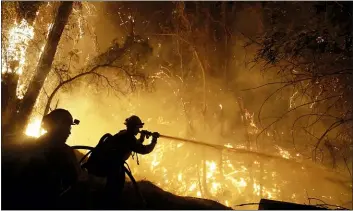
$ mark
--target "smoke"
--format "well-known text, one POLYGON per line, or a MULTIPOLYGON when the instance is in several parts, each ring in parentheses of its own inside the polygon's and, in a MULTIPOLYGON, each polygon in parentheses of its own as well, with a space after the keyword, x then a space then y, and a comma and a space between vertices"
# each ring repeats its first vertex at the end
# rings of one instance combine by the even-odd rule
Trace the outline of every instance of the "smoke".
MULTIPOLYGON (((260 139, 260 149, 252 145, 252 150, 274 154, 286 157, 290 154, 289 159, 299 160, 299 164, 248 154, 237 154, 170 140, 160 139, 156 148, 151 154, 139 157, 140 163, 139 167, 130 157, 129 163, 137 179, 148 179, 168 191, 181 195, 202 197, 214 199, 231 206, 248 202, 257 202, 261 198, 266 198, 303 203, 307 203, 307 197, 319 198, 329 203, 339 203, 349 201, 351 197, 350 186, 350 181, 343 177, 307 163, 303 157, 296 154, 294 150, 286 150, 279 147, 274 149, 274 141, 270 139, 260 139)), ((68 93, 61 93, 59 107, 63 107, 71 111, 74 117, 81 120, 80 125, 74 126, 68 144, 73 145, 86 145, 95 146, 102 135, 106 133, 114 133, 124 128, 123 121, 132 114, 140 116, 145 123, 145 129, 158 132, 163 134, 194 139, 198 141, 223 145, 228 144, 237 148, 246 148, 247 139, 245 135, 247 132, 241 120, 241 112, 237 103, 237 96, 232 92, 223 91, 224 88, 220 82, 208 80, 208 90, 207 95, 208 115, 204 116, 202 112, 202 101, 199 84, 189 84, 187 91, 182 89, 183 85, 179 78, 164 77, 155 79, 152 90, 140 90, 127 96, 118 97, 110 94, 105 90, 97 90, 85 82, 68 93), (182 105, 190 99, 190 104, 182 105), (218 119, 222 111, 223 119, 218 119), (223 134, 221 128, 224 121, 223 134), (196 105, 190 107, 191 102, 196 105)), ((256 97, 245 96, 253 103, 257 101, 256 97)), ((262 77, 257 74, 257 80, 252 82, 260 83, 262 77)), ((251 85, 249 81, 244 79, 238 79, 244 81, 247 85, 251 85)), ((154 70, 147 70, 153 75, 154 70)), ((256 138, 252 135, 251 140, 256 138)))
MULTIPOLYGON (((182 195, 202 197, 214 199, 231 206, 248 202, 258 202, 260 198, 266 198, 303 203, 308 203, 307 197, 319 198, 329 203, 350 206, 352 184, 346 177, 317 167, 309 162, 293 148, 287 123, 278 128, 279 138, 270 133, 266 133, 257 140, 257 136, 262 127, 257 117, 260 107, 269 94, 276 90, 279 86, 272 86, 246 91, 241 90, 256 87, 274 80, 278 77, 269 73, 262 74, 259 67, 250 63, 257 48, 244 48, 246 41, 243 35, 237 34, 230 51, 235 55, 229 63, 229 72, 227 85, 223 78, 215 76, 208 72, 203 79, 199 61, 185 52, 181 66, 174 37, 152 36, 146 34, 153 49, 153 54, 146 64, 141 64, 140 68, 148 77, 148 87, 139 86, 137 91, 125 95, 117 95, 110 90, 99 86, 84 78, 72 84, 59 92, 54 101, 59 100, 58 107, 67 109, 80 121, 80 125, 73 126, 71 135, 68 140, 68 145, 84 145, 95 146, 102 135, 106 133, 115 133, 124 128, 124 120, 131 115, 138 115, 145 123, 145 129, 163 134, 234 147, 273 154, 297 162, 291 162, 250 154, 238 154, 170 140, 160 139, 156 148, 151 154, 139 157, 140 167, 131 158, 129 162, 136 178, 150 180, 166 190, 182 195)), ((93 46, 93 41, 86 46, 85 42, 91 40, 93 34, 86 34, 75 46, 82 54, 82 58, 103 52, 116 38, 120 43, 126 34, 125 27, 119 24, 124 20, 116 19, 119 15, 105 12, 110 3, 94 3, 96 12, 87 22, 95 23, 94 33, 98 42, 93 46)), ((264 118, 273 118, 287 111, 290 103, 291 90, 286 90, 267 103, 263 110, 264 118)), ((239 27, 248 33, 260 30, 257 26, 257 18, 248 19, 249 13, 239 13, 239 27)), ((58 55, 65 55, 73 49, 62 43, 64 47, 58 55)), ((129 85, 125 80, 119 84, 122 89, 127 90, 129 85)), ((147 18, 142 12, 137 15, 136 22, 147 18)), ((86 60, 80 60, 74 70, 79 70, 86 60)), ((209 67, 218 74, 222 71, 222 67, 209 67)), ((158 24, 154 23, 150 30, 155 29, 158 24)), ((41 93, 41 99, 45 99, 45 93, 41 93)), ((62 57, 58 63, 68 58, 62 57)), ((55 72, 50 77, 55 78, 55 72)), ((147 9, 144 13, 149 13, 147 9)))

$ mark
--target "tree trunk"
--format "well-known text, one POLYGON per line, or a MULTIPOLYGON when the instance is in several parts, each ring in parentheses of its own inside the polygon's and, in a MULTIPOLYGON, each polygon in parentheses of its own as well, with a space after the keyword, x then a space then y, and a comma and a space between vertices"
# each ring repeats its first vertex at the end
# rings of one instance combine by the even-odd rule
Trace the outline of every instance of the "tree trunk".
POLYGON ((30 83, 26 93, 21 103, 17 121, 17 124, 12 126, 16 127, 16 132, 22 132, 28 122, 36 101, 39 95, 41 89, 47 76, 51 69, 51 68, 57 48, 59 42, 64 28, 68 21, 68 18, 72 10, 73 2, 62 2, 59 7, 55 19, 54 24, 49 34, 47 43, 46 44, 43 53, 42 53, 36 69, 35 74, 30 83))
POLYGON ((228 47, 228 40, 227 23, 227 11, 226 4, 229 2, 222 2, 221 6, 222 8, 222 18, 224 34, 223 39, 224 37, 224 65, 223 63, 224 71, 224 77, 226 85, 227 87, 228 83, 228 62, 229 58, 228 47))
MULTIPOLYGON (((1 104, 2 117, 1 128, 3 132, 1 138, 2 136, 2 144, 7 136, 11 136, 12 128, 12 124, 19 108, 20 99, 17 96, 17 89, 19 81, 19 75, 16 73, 19 67, 18 61, 8 61, 5 55, 5 62, 12 71, 2 74, 1 88, 1 94, 2 106, 1 104)), ((34 19, 35 21, 37 10, 38 12, 39 6, 43 3, 39 2, 35 2, 19 2, 15 3, 16 10, 17 14, 16 19, 17 23, 20 23, 24 18, 28 23, 29 25, 33 25, 34 19)), ((4 48, 6 46, 1 46, 4 48)))
POLYGON ((1 132, 2 144, 6 140, 6 136, 11 135, 11 129, 10 131, 12 119, 14 114, 16 114, 18 107, 17 107, 19 100, 16 95, 16 91, 19 77, 19 75, 15 73, 4 73, 6 74, 2 74, 1 89, 1 98, 2 106, 1 104, 2 117, 1 126, 2 134, 1 132))

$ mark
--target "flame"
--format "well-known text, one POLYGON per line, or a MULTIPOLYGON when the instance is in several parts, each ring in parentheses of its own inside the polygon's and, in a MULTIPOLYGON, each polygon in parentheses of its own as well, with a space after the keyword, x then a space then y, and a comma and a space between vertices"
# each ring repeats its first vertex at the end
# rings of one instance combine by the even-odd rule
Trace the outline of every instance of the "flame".
MULTIPOLYGON (((178 148, 178 144, 174 142, 160 141, 153 152, 147 156, 140 157, 140 166, 129 163, 136 179, 145 178, 148 171, 154 175, 147 178, 165 190, 181 196, 201 197, 205 198, 214 199, 225 204, 225 205, 230 206, 237 203, 234 199, 234 197, 245 197, 252 194, 259 199, 262 197, 279 200, 281 195, 280 190, 281 186, 276 182, 267 183, 260 179, 264 176, 250 180, 250 169, 247 165, 229 157, 223 157, 223 161, 219 163, 218 160, 201 160, 205 166, 194 165, 187 159, 187 165, 183 166, 178 166, 186 159, 195 156, 195 152, 186 147, 178 148), (168 155, 172 155, 173 162, 166 162, 168 155), (183 151, 183 156, 179 156, 180 151, 183 151), (232 194, 227 194, 228 190, 232 194)), ((37 137, 40 126, 40 118, 35 118, 27 128, 26 134, 37 137)), ((288 159, 292 157, 289 151, 277 147, 279 154, 283 157, 288 159)), ((275 172, 268 172, 264 169, 264 174, 276 181, 279 175, 275 172)), ((253 160, 253 167, 258 168, 263 161, 253 160)), ((225 144, 233 148, 231 144, 225 144)), ((184 145, 188 145, 186 142, 184 145)), ((133 160, 129 160, 131 163, 133 160)), ((247 200, 244 198, 241 200, 247 200)), ((297 196, 294 201, 298 198, 297 196)))
POLYGON ((199 191, 197 191, 197 197, 202 197, 201 192, 199 191))
POLYGON ((229 207, 229 203, 228 200, 225 200, 225 205, 229 207))
POLYGON ((230 148, 235 148, 229 143, 228 143, 224 145, 225 147, 230 148))
MULTIPOLYGON (((270 184, 276 186, 268 188, 264 187, 263 183, 255 180, 253 182, 249 181, 249 168, 231 158, 224 158, 222 162, 218 163, 213 160, 198 159, 204 162, 206 169, 197 165, 193 165, 188 162, 188 167, 181 167, 176 165, 178 161, 188 159, 191 155, 195 155, 195 152, 187 150, 187 144, 181 143, 176 144, 165 142, 159 142, 157 148, 149 155, 144 157, 140 160, 141 166, 135 166, 131 165, 131 168, 137 178, 147 171, 151 171, 155 177, 148 178, 162 188, 175 194, 183 196, 206 197, 212 198, 221 195, 223 190, 238 191, 237 196, 250 194, 252 193, 258 196, 263 194, 268 198, 274 198, 279 191, 275 184, 270 184), (173 154, 179 150, 186 150, 182 157, 172 157, 175 159, 168 165, 164 160, 166 154, 173 154), (200 180, 205 180, 205 184, 201 184, 200 180), (209 196, 205 190, 207 190, 212 195, 209 196), (205 169, 205 175, 201 172, 205 169), (250 193, 245 191, 250 190, 250 193)), ((39 127, 41 123, 40 118, 34 118, 27 127, 25 134, 29 136, 38 137, 46 132, 39 127)), ((249 133, 256 134, 259 130, 254 120, 254 114, 245 109, 245 114, 242 118, 249 122, 250 129, 249 133)), ((168 75, 162 70, 151 77, 153 79, 162 79, 168 75)), ((288 159, 292 157, 288 151, 279 148, 279 153, 283 157, 288 159)), ((221 199, 226 205, 235 204, 231 201, 233 196, 228 196, 221 199)), ((171 125, 171 122, 165 120, 161 116, 158 120, 160 125, 171 125)), ((246 147, 235 144, 228 143, 223 146, 230 148, 235 148, 246 147)), ((82 36, 82 19, 78 18, 78 23, 80 31, 80 36, 82 36)), ((89 4, 83 3, 88 11, 91 14, 89 4)), ((276 173, 270 173, 269 176, 276 177, 276 173)), ((48 34, 52 26, 48 24, 48 34)), ((219 108, 223 110, 223 105, 219 103, 219 108)), ((19 90, 24 89, 24 86, 19 86, 19 90)), ((254 161, 253 164, 261 164, 257 161, 254 161)), ((19 53, 23 59, 25 54, 19 53)), ((16 71, 19 75, 23 72, 22 71, 16 71)), ((174 92, 175 96, 178 93, 174 92)))
MULTIPOLYGON (((180 150, 187 150, 187 147, 183 148, 177 148, 177 143, 163 142, 159 142, 159 145, 151 155, 143 157, 144 161, 155 176, 155 178, 150 178, 151 180, 155 179, 155 183, 165 190, 181 196, 204 197, 215 197, 226 205, 228 206, 234 203, 232 196, 223 197, 224 191, 233 190, 238 194, 251 194, 246 192, 249 191, 257 197, 276 198, 279 191, 276 183, 270 187, 260 183, 258 179, 254 179, 252 183, 248 180, 249 169, 247 166, 239 164, 235 164, 233 159, 225 158, 222 165, 215 160, 204 160, 205 170, 203 174, 203 167, 199 166, 199 170, 191 165, 185 168, 176 167, 177 160, 182 158, 178 158, 170 167, 164 161, 164 156, 172 152, 180 150), (211 195, 202 194, 203 189, 211 195), (205 183, 200 183, 200 179, 205 181, 205 183), (198 176, 197 171, 201 174, 198 176), (224 171, 220 171, 222 167, 224 171), (173 171, 174 169, 178 171, 173 171)), ((284 157, 290 156, 289 152, 283 149, 278 148, 280 154, 284 157)), ((143 171, 140 166, 132 166, 132 169, 137 177, 137 172, 143 171)), ((276 172, 269 172, 270 177, 275 178, 277 177, 276 172)), ((194 154, 192 151, 184 154, 187 158, 190 154, 194 154)), ((258 166, 259 166, 260 162, 256 160, 252 162, 258 166)), ((230 144, 226 144, 225 146, 235 148, 230 144)))
POLYGON ((258 196, 260 196, 260 184, 254 183, 253 186, 254 193, 258 196))
POLYGON ((28 136, 34 137, 38 137, 46 133, 46 131, 45 130, 41 128, 41 118, 37 117, 36 117, 32 119, 32 120, 27 126, 25 134, 28 136))
POLYGON ((191 192, 196 189, 196 185, 197 187, 196 183, 192 183, 188 190, 190 192, 191 192))
POLYGON ((182 173, 179 173, 178 176, 178 181, 181 182, 182 180, 182 173))
MULTIPOLYGON (((20 75, 22 75, 24 67, 26 63, 26 57, 29 41, 33 39, 34 35, 34 27, 28 24, 28 23, 24 18, 20 23, 14 22, 14 26, 9 29, 8 36, 8 45, 4 51, 2 61, 2 74, 7 73, 14 73, 20 75)), ((23 83, 22 85, 19 80, 16 90, 16 95, 18 99, 23 99, 25 91, 25 87, 23 83)))
POLYGON ((73 9, 73 12, 76 16, 77 14, 77 24, 79 31, 78 38, 80 39, 82 38, 84 34, 83 27, 82 19, 83 19, 85 18, 81 15, 83 14, 80 14, 79 10, 73 9))
POLYGON ((311 103, 309 107, 311 108, 309 109, 312 109, 316 103, 318 99, 321 95, 323 92, 323 87, 321 85, 319 86, 320 90, 319 92, 315 97, 315 101, 314 99, 313 103, 311 103))
POLYGON ((25 91, 25 87, 24 84, 19 84, 16 91, 16 95, 18 99, 23 99, 25 91))
POLYGON ((286 159, 290 159, 292 157, 288 151, 283 149, 278 146, 275 147, 278 149, 281 156, 286 159))
POLYGON ((217 193, 221 186, 221 184, 217 182, 213 182, 212 185, 211 189, 211 193, 215 194, 216 193, 217 193))
POLYGON ((160 164, 160 161, 157 160, 157 154, 155 154, 151 163, 151 170, 152 170, 160 164))
MULTIPOLYGON (((48 38, 50 32, 52 27, 53 27, 53 23, 49 23, 47 27, 47 31, 46 36, 48 38)), ((42 48, 43 50, 40 51, 42 52, 44 49, 44 44, 42 48)))
POLYGON ((33 26, 30 26, 24 18, 19 24, 15 20, 14 27, 11 28, 8 33, 9 44, 5 51, 6 53, 5 57, 8 59, 2 61, 2 74, 7 72, 11 73, 13 72, 17 74, 21 75, 26 61, 26 52, 28 45, 29 41, 34 38, 34 30, 33 26), (18 63, 13 66, 9 67, 10 63, 18 63))
POLYGON ((290 103, 289 107, 292 108, 295 106, 295 102, 293 101, 295 101, 295 97, 298 93, 298 91, 294 92, 293 94, 290 98, 290 103))
POLYGON ((260 131, 259 130, 257 126, 254 122, 254 113, 250 114, 250 113, 246 108, 245 111, 245 118, 248 122, 249 121, 250 128, 253 129, 248 132, 251 134, 256 134, 260 131))

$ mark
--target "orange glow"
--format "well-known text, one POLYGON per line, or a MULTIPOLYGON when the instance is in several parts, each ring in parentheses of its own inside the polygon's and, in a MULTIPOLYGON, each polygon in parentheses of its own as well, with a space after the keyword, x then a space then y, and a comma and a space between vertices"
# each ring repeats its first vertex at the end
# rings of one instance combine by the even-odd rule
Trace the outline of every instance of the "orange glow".
POLYGON ((6 50, 7 64, 3 59, 2 66, 2 73, 10 72, 14 72, 20 75, 22 74, 24 65, 25 65, 26 61, 26 52, 28 45, 29 41, 34 38, 34 30, 33 26, 30 26, 24 18, 20 23, 14 22, 14 26, 9 30, 8 34, 9 44, 6 50), (12 68, 7 65, 11 62, 18 62, 18 66, 13 68, 16 68, 14 69, 10 69, 12 68))
MULTIPOLYGON (((197 145, 160 138, 154 151, 150 154, 139 157, 140 165, 136 165, 136 159, 128 161, 132 171, 137 180, 147 179, 165 190, 181 196, 189 196, 216 199, 228 206, 243 203, 257 202, 262 198, 307 203, 306 194, 303 187, 314 187, 321 190, 308 193, 313 197, 321 192, 330 193, 332 189, 342 190, 333 182, 327 182, 325 178, 329 173, 309 167, 304 162, 297 166, 295 162, 299 154, 293 150, 271 144, 265 143, 257 149, 251 148, 252 152, 261 152, 268 147, 273 150, 270 154, 284 159, 277 159, 256 155, 252 153, 237 153, 205 147, 197 145), (294 197, 281 194, 287 190, 295 192, 294 197), (313 184, 311 179, 320 176, 320 183, 313 184)), ((232 149, 248 149, 243 130, 248 134, 255 136, 261 130, 261 126, 256 120, 256 112, 248 107, 239 112, 235 105, 232 111, 226 111, 234 104, 233 100, 234 94, 225 93, 222 100, 211 96, 212 90, 208 92, 207 106, 212 117, 218 117, 217 112, 226 115, 230 113, 235 114, 224 123, 226 129, 231 130, 231 136, 223 137, 218 130, 219 125, 216 118, 209 120, 199 111, 202 104, 198 98, 201 93, 193 93, 193 87, 188 87, 187 80, 178 76, 173 77, 168 69, 163 67, 150 74, 151 83, 156 83, 156 93, 139 93, 118 100, 104 96, 92 96, 88 86, 83 82, 83 87, 78 87, 69 93, 58 93, 59 104, 69 110, 83 122, 74 128, 68 141, 69 145, 86 145, 95 146, 101 135, 107 132, 114 133, 123 128, 124 118, 133 114, 141 116, 148 130, 157 131, 162 134, 202 141, 209 140, 214 144, 232 149), (246 130, 243 123, 233 124, 235 118, 241 118, 246 124, 246 130), (182 91, 184 86, 190 94, 181 95, 182 91), (216 123, 206 128, 207 122, 216 123), (195 108, 189 104, 196 104, 195 108)), ((40 129, 40 118, 33 118, 25 131, 28 136, 38 137, 45 132, 40 129)), ((77 36, 83 39, 87 36, 84 30, 85 24, 85 16, 78 15, 77 23, 79 31, 77 36)), ((84 7, 88 14, 95 14, 94 7, 90 7, 90 3, 83 2, 84 7)), ((295 107, 296 92, 289 99, 290 108, 295 107)), ((272 132, 266 132, 267 139, 258 142, 272 140, 272 132)), ((158 48, 167 48, 166 45, 156 42, 158 48)), ((338 195, 331 203, 335 203, 341 200, 338 195)), ((148 72, 150 68, 146 65, 141 68, 148 72)), ((18 89, 22 94, 24 88, 21 84, 18 89)), ((348 192, 343 198, 351 198, 348 192)), ((19 51, 19 57, 26 55, 19 51)), ((250 138, 249 142, 253 143, 256 141, 250 138)), ((73 12, 79 15, 79 10, 73 12)), ((224 93, 218 91, 219 96, 224 93)), ((18 93, 19 98, 24 96, 18 93)), ((48 25, 48 31, 52 25, 48 25)), ((173 68, 178 68, 173 64, 173 68)))
POLYGON ((35 118, 33 118, 31 122, 28 125, 26 129, 25 134, 28 136, 34 137, 38 137, 46 133, 46 131, 45 130, 41 128, 41 118, 37 117, 35 118))

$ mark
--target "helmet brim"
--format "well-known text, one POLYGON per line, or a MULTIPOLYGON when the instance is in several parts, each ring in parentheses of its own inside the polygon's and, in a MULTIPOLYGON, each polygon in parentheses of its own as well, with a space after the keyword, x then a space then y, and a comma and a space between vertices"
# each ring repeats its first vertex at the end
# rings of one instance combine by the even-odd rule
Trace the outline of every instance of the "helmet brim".
POLYGON ((143 128, 144 124, 145 123, 137 124, 131 124, 123 123, 127 126, 141 128, 143 128))
POLYGON ((141 128, 143 128, 144 124, 143 122, 142 124, 136 125, 136 127, 141 128))

